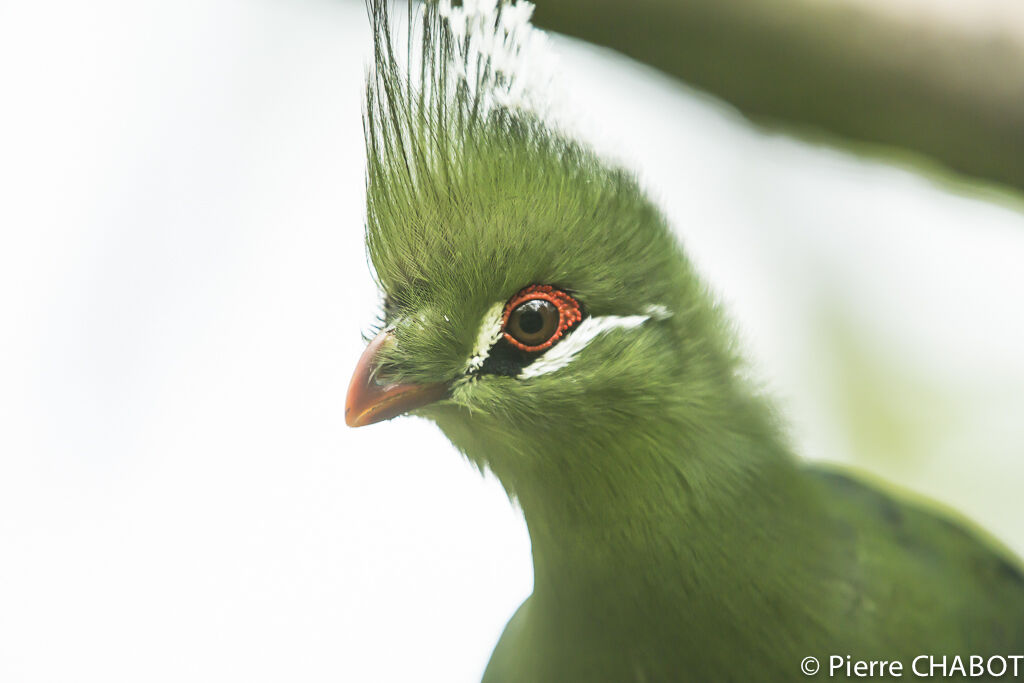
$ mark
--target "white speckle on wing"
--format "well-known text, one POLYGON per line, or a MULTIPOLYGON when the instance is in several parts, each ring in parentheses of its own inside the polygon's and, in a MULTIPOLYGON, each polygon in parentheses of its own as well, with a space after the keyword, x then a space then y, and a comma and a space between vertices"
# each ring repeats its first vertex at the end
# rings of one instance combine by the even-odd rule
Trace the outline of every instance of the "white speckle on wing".
POLYGON ((487 358, 489 350, 502 336, 502 318, 505 304, 501 301, 493 305, 483 317, 471 358, 467 365, 466 372, 471 373, 480 369, 487 358))
POLYGON ((637 327, 653 317, 653 315, 635 315, 631 316, 604 316, 587 318, 579 326, 540 357, 522 370, 518 377, 522 379, 527 379, 556 371, 568 365, 580 351, 601 334, 614 329, 629 329, 637 327))

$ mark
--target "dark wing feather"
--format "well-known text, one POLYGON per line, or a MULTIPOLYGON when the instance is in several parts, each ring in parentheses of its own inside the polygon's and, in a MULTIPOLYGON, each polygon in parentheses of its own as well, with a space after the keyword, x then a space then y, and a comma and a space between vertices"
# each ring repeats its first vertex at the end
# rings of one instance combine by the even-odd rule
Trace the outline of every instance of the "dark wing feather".
POLYGON ((955 655, 1020 654, 1024 646, 1024 570, 1018 557, 966 521, 936 506, 911 501, 845 473, 808 465, 807 471, 827 499, 837 538, 848 561, 843 582, 851 595, 847 617, 857 627, 877 633, 877 641, 909 655, 929 653, 955 655))

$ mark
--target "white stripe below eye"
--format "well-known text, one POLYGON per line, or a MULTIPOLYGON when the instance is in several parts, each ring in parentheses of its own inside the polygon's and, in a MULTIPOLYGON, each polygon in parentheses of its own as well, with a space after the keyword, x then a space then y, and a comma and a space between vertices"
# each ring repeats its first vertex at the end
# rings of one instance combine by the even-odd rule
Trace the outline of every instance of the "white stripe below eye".
POLYGON ((502 334, 502 318, 505 306, 504 302, 498 302, 491 307, 484 316, 472 354, 466 368, 467 373, 475 372, 480 369, 485 361, 492 346, 498 342, 502 334))
POLYGON ((607 316, 587 318, 575 329, 558 342, 543 355, 524 368, 518 377, 524 379, 535 377, 556 371, 568 365, 580 351, 598 336, 607 331, 620 328, 627 329, 635 328, 650 319, 653 315, 636 315, 632 316, 607 316))
POLYGON ((656 320, 664 320, 670 318, 672 314, 665 306, 658 304, 646 307, 645 312, 652 318, 656 320))

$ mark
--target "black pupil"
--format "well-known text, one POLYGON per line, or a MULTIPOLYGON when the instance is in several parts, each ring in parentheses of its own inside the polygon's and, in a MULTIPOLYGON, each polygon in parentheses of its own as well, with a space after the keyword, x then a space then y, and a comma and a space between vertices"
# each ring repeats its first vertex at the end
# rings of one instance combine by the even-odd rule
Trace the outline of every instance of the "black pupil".
POLYGON ((540 332, 544 324, 543 316, 536 310, 531 308, 522 312, 519 317, 519 325, 522 331, 531 335, 540 332))

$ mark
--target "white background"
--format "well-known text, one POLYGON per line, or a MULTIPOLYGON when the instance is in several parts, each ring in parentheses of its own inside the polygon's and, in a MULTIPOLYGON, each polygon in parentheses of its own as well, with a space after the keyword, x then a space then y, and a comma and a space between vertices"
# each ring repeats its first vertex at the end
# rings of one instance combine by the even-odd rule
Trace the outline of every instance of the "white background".
MULTIPOLYGON (((233 0, 0 3, 0 681, 474 681, 506 619, 530 589, 529 538, 499 486, 465 464, 431 424, 407 418, 356 431, 343 426, 343 395, 376 301, 362 246, 363 156, 360 117, 368 28, 360 2, 233 0)), ((1017 548, 1024 549, 1024 510, 1018 498, 1024 467, 1024 322, 1024 220, 1020 212, 957 195, 906 172, 758 132, 727 111, 616 57, 560 40, 562 78, 582 118, 603 132, 604 145, 636 169, 671 216, 699 265, 736 319, 757 376, 786 405, 794 443, 803 456, 853 462, 960 508, 1017 548)))

